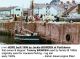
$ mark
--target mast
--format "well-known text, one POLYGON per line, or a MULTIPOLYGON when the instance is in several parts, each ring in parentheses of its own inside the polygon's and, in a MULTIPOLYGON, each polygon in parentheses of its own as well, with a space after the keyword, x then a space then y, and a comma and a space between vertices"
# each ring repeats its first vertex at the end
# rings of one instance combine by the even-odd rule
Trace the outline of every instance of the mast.
POLYGON ((33 21, 34 11, 34 0, 32 0, 32 6, 31 4, 32 14, 32 19, 33 21))

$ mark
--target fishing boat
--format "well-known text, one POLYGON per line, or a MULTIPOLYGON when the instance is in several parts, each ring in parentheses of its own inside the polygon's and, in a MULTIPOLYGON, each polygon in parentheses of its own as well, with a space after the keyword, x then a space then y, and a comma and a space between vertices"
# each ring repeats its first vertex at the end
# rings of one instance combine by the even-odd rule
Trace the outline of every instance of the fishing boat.
MULTIPOLYGON (((35 33, 29 30, 29 29, 26 29, 23 27, 23 22, 21 21, 20 25, 21 24, 21 26, 17 25, 18 27, 15 27, 18 28, 21 31, 17 33, 16 31, 14 38, 15 38, 16 41, 25 41, 26 42, 29 43, 29 42, 35 44, 38 41, 39 44, 39 36, 38 36, 38 33, 35 33), (18 27, 19 27, 19 28, 18 27), (20 27, 21 27, 21 28, 20 27)), ((32 10, 33 10, 33 1, 32 1, 32 10)), ((33 11, 32 11, 32 16, 33 16, 33 11)), ((32 18, 33 19, 33 17, 32 18)))
POLYGON ((23 22, 20 22, 19 24, 18 23, 16 24, 17 26, 16 26, 16 30, 15 30, 14 38, 16 41, 38 41, 39 39, 38 33, 33 32, 26 28, 24 28, 24 25, 22 24, 23 22), (21 24, 21 25, 20 24, 21 24), (20 26, 19 25, 20 25, 20 26))

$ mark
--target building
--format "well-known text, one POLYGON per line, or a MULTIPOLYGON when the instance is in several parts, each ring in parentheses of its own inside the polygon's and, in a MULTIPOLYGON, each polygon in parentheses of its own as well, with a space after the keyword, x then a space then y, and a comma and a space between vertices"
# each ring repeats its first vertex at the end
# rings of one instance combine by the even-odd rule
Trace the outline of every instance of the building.
POLYGON ((22 14, 22 8, 21 8, 17 6, 11 6, 9 7, 0 7, 0 15, 12 15, 21 16, 22 14))
MULTIPOLYGON (((40 4, 36 3, 32 4, 34 5, 34 12, 33 12, 35 16, 35 14, 42 15, 58 15, 59 13, 57 12, 62 12, 59 10, 63 10, 57 6, 54 5, 60 3, 60 0, 53 0, 49 3, 42 3, 40 4)), ((29 9, 27 9, 28 14, 31 15, 32 13, 32 7, 31 9, 32 3, 29 9)))
POLYGON ((42 15, 40 14, 45 15, 57 15, 57 13, 58 9, 53 5, 47 3, 45 4, 39 4, 35 3, 34 6, 34 14, 37 14, 42 15))
MULTIPOLYGON (((68 12, 65 12, 69 10, 70 11, 73 11, 71 10, 75 8, 72 8, 78 4, 74 1, 76 0, 74 0, 71 2, 68 1, 65 3, 59 0, 53 0, 49 3, 45 3, 37 4, 39 3, 34 3, 34 16, 35 14, 42 15, 40 14, 45 15, 56 15, 61 16, 65 14, 66 13, 68 12)), ((26 10, 29 10, 27 11, 30 16, 32 13, 31 14, 32 10, 31 8, 30 8, 26 10)))
POLYGON ((65 11, 65 7, 64 10, 63 15, 68 15, 77 13, 77 8, 78 4, 73 0, 72 3, 69 3, 67 0, 67 3, 66 3, 68 7, 65 11))

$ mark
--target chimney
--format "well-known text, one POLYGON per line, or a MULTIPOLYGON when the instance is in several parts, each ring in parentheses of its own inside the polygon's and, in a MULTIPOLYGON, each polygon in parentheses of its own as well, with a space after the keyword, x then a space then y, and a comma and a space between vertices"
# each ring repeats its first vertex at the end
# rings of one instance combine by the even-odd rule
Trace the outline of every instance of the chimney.
POLYGON ((78 4, 78 14, 80 14, 80 4, 78 4))

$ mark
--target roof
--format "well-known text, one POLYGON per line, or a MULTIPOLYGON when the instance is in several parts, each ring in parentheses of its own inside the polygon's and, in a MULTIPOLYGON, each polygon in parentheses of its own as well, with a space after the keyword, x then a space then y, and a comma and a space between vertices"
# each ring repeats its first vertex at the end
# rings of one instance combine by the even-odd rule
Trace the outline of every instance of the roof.
POLYGON ((10 11, 12 9, 16 8, 18 6, 12 6, 10 7, 0 7, 0 11, 10 11))
POLYGON ((43 8, 48 6, 52 6, 49 4, 43 4, 45 3, 41 4, 34 3, 34 8, 43 8))
POLYGON ((45 7, 45 4, 40 4, 34 3, 34 8, 41 8, 45 7))
POLYGON ((60 0, 53 0, 49 3, 52 4, 54 4, 58 2, 60 2, 60 0))

